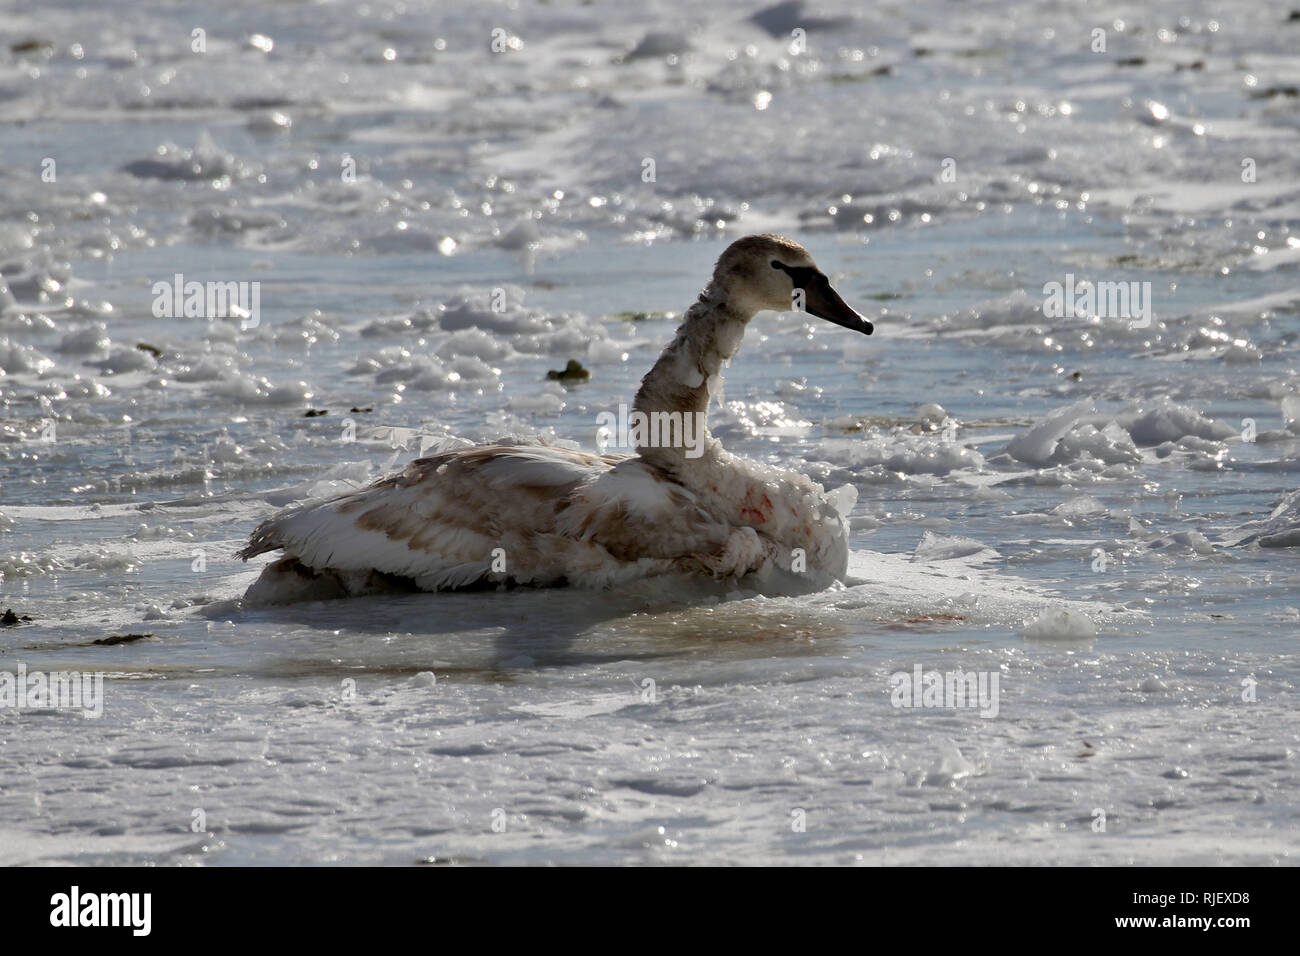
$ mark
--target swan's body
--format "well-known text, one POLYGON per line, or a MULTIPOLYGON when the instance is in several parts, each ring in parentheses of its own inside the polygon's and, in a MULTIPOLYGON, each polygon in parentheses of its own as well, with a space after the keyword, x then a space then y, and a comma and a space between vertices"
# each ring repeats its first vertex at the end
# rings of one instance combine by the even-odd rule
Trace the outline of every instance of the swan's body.
POLYGON ((277 600, 365 593, 405 582, 423 590, 464 588, 486 582, 603 587, 653 575, 678 572, 732 579, 786 572, 805 575, 818 587, 845 574, 848 527, 817 484, 801 475, 732 456, 707 431, 705 415, 723 363, 736 352, 748 320, 760 309, 789 310, 793 290, 803 290, 808 311, 870 335, 871 325, 841 302, 801 245, 773 236, 751 236, 733 243, 719 259, 713 280, 687 313, 677 335, 642 382, 633 407, 636 412, 695 414, 704 429, 695 441, 641 446, 634 456, 592 454, 541 444, 475 446, 412 461, 402 472, 335 499, 290 509, 258 526, 241 558, 281 549, 285 556, 268 566, 248 596, 277 600))

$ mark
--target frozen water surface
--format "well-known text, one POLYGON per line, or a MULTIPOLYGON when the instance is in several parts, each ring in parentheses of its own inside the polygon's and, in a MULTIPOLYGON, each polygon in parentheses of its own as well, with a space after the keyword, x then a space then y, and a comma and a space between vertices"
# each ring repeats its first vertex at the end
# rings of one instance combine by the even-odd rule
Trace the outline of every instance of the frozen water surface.
POLYGON ((423 2, 115 5, 50 0, 6 13, 0 38, 0 607, 32 620, 0 630, 0 672, 103 672, 104 714, 0 706, 0 863, 202 863, 1290 863, 1297 848, 1300 396, 1300 125, 1295 108, 1300 27, 1287 5, 946 3, 685 4, 674 0, 509 5, 423 2), (729 239, 767 229, 800 238, 878 332, 868 340, 796 314, 758 316, 730 370, 713 426, 731 450, 856 488, 850 579, 832 592, 781 598, 652 584, 620 593, 531 592, 419 595, 248 609, 238 599, 257 571, 232 557, 255 523, 277 507, 353 487, 442 442, 512 434, 593 444, 599 414, 627 401, 729 239), (154 284, 184 280, 260 283, 259 323, 156 315, 154 284), (997 675, 997 710, 897 705, 899 679, 915 669, 997 675), (1046 307, 1050 283, 1136 282, 1130 314, 1046 307), (592 379, 569 389, 545 376, 575 358, 592 379))

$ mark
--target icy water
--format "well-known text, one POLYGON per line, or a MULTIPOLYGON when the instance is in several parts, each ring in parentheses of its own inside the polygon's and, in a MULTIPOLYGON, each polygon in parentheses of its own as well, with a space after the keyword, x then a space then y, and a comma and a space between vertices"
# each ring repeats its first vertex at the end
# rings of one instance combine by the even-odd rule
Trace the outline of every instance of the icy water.
POLYGON ((48 1, 5 8, 0 28, 0 602, 21 619, 0 632, 0 863, 346 863, 1287 864, 1297 849, 1300 526, 1300 231, 1300 18, 1287 5, 946 3, 814 4, 308 2, 138 5, 48 1), (232 557, 257 521, 286 504, 348 490, 448 441, 516 436, 594 444, 598 415, 627 402, 729 240, 769 229, 799 238, 878 332, 868 340, 799 314, 758 316, 730 370, 712 425, 729 449, 857 489, 849 581, 811 597, 712 594, 661 581, 617 594, 569 591, 421 595, 251 608, 239 598, 259 570, 232 557), (102 712, 4 704, 4 673, 103 673, 102 712), (258 319, 168 316, 157 300, 179 274, 184 282, 259 282, 258 319), (997 677, 993 708, 901 706, 897 679, 915 669, 997 677), (1049 283, 1135 283, 1129 309, 1051 309, 1049 283), (575 358, 592 379, 568 388, 545 377, 575 358))

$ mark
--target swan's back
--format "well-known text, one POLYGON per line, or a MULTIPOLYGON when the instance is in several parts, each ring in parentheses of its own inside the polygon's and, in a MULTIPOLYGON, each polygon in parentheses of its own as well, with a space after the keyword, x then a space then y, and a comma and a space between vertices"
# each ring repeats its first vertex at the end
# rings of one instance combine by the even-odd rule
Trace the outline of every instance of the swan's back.
POLYGON ((239 556, 245 559, 280 548, 302 566, 317 572, 372 572, 409 579, 419 588, 429 590, 466 586, 490 574, 494 563, 509 562, 510 553, 493 555, 512 538, 510 530, 526 529, 545 534, 554 524, 556 508, 575 487, 611 469, 618 459, 543 445, 497 445, 450 451, 411 461, 402 471, 334 499, 291 508, 260 524, 239 556))
POLYGON ((423 590, 458 589, 485 582, 547 585, 570 583, 599 587, 670 571, 741 574, 762 564, 766 550, 751 528, 736 530, 701 507, 696 495, 637 457, 592 454, 553 446, 496 444, 451 451, 415 460, 401 472, 334 499, 293 507, 259 525, 239 556, 245 559, 280 549, 285 556, 268 567, 248 596, 257 602, 331 597, 387 590, 400 583, 423 590))

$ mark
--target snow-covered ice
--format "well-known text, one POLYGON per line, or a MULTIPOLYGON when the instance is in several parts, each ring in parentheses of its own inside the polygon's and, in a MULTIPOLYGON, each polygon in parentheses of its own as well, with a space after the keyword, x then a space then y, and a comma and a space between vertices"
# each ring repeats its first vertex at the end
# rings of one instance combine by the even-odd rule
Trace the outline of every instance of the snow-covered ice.
POLYGON ((715 863, 1281 863, 1295 858, 1300 445, 1300 132, 1294 117, 1296 27, 1285 4, 1242 14, 1218 4, 1158 2, 1122 11, 1060 5, 910 3, 905 11, 845 2, 517 4, 432 1, 125 6, 48 0, 6 13, 0 35, 0 609, 16 619, 0 631, 0 863, 715 863), (654 583, 622 590, 409 595, 253 609, 239 599, 259 569, 233 558, 254 524, 277 507, 347 491, 423 453, 505 435, 595 447, 599 415, 629 401, 727 240, 768 229, 795 235, 877 330, 865 340, 799 313, 759 315, 730 367, 711 421, 728 450, 814 477, 849 517, 849 577, 834 589, 796 597, 654 583), (919 666, 999 675, 998 715, 892 707, 890 675, 919 666), (104 673, 104 714, 4 705, 3 676, 19 670, 104 673), (169 315, 174 285, 258 283, 259 314, 169 315), (1080 307, 1049 315, 1044 289, 1086 281, 1143 297, 1150 317, 1080 307), (547 377, 573 359, 592 373, 581 384, 547 377))

